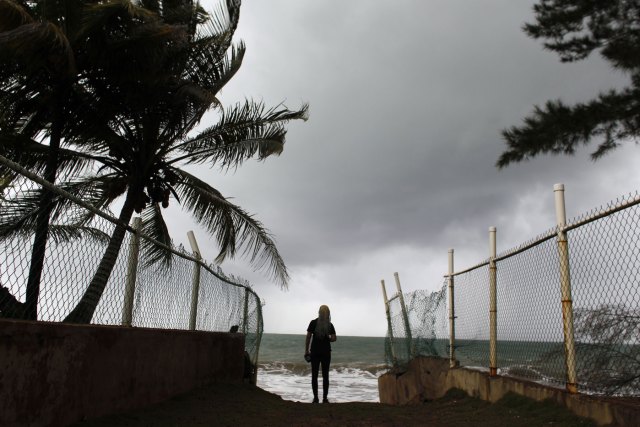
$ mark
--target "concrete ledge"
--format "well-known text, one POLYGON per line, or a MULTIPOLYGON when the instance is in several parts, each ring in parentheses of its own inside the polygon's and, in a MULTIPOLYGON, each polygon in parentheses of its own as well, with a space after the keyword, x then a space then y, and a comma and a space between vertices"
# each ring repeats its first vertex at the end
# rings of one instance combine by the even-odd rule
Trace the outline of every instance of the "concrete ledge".
POLYGON ((60 426, 86 419, 129 410, 155 403, 213 382, 241 382, 243 376, 244 336, 240 334, 134 328, 0 320, 0 426, 60 426))
POLYGON ((637 402, 631 405, 625 404, 625 400, 605 399, 579 394, 571 394, 563 390, 524 380, 507 377, 490 377, 488 373, 462 368, 449 369, 449 360, 431 357, 418 357, 410 362, 406 372, 390 372, 381 376, 378 381, 380 403, 398 405, 415 404, 443 397, 450 388, 459 388, 472 396, 491 402, 496 402, 506 394, 512 392, 538 401, 551 400, 563 405, 577 415, 592 419, 601 425, 614 424, 624 426, 636 425, 640 416, 640 406, 637 402))

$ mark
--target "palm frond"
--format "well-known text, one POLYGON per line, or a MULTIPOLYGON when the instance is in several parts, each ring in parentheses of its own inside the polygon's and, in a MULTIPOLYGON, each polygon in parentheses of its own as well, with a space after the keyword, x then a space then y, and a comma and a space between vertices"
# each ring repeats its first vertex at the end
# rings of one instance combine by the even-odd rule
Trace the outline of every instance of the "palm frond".
MULTIPOLYGON (((96 175, 85 177, 81 180, 69 181, 58 184, 59 187, 94 207, 99 210, 108 211, 108 206, 116 199, 125 194, 128 185, 127 179, 116 173, 108 173, 110 174, 96 175)), ((56 218, 57 215, 63 212, 54 211, 52 218, 56 218)), ((73 204, 73 202, 68 203, 73 204)))
POLYGON ((196 40, 204 40, 212 37, 215 39, 215 43, 219 48, 219 56, 223 55, 230 46, 233 36, 238 26, 241 2, 238 0, 225 0, 225 5, 219 3, 217 9, 207 14, 207 20, 200 25, 196 40))
POLYGON ((54 243, 61 243, 76 240, 84 239, 106 245, 109 240, 110 235, 97 228, 83 225, 69 224, 65 225, 55 224, 49 224, 49 235, 54 243))
POLYGON ((6 189, 8 189, 12 184, 12 183, 17 175, 18 174, 9 174, 1 173, 0 176, 0 195, 2 195, 6 189))
MULTIPOLYGON (((2 215, 0 215, 0 240, 9 238, 16 235, 28 236, 34 231, 37 218, 40 211, 40 203, 44 190, 39 188, 23 191, 6 198, 2 203, 2 215)), ((103 175, 90 177, 79 181, 63 182, 58 184, 59 187, 88 203, 97 209, 104 210, 119 196, 127 189, 123 186, 117 175, 103 175)), ((79 227, 88 225, 95 216, 92 212, 81 208, 68 198, 56 194, 52 201, 52 212, 50 218, 52 223, 63 224, 71 224, 79 227)))
POLYGON ((136 5, 135 2, 127 1, 108 1, 106 2, 96 2, 87 6, 84 12, 81 31, 79 32, 80 38, 86 37, 88 33, 92 33, 98 29, 112 27, 113 22, 120 22, 122 25, 145 22, 156 22, 160 20, 157 14, 153 11, 136 5))
POLYGON ((217 124, 207 129, 175 148, 187 154, 173 159, 172 163, 185 160, 190 163, 204 163, 219 164, 226 168, 238 166, 248 159, 257 155, 258 159, 262 160, 271 155, 281 153, 285 142, 286 131, 283 124, 291 120, 299 119, 307 120, 308 105, 303 105, 300 110, 294 111, 274 108, 266 110, 263 104, 246 101, 243 105, 239 104, 223 113, 221 118, 217 124))
MULTIPOLYGON (((171 86, 164 99, 168 109, 162 113, 166 116, 160 135, 166 142, 184 138, 200 121, 202 117, 212 106, 220 107, 220 103, 217 97, 218 92, 226 85, 241 67, 245 51, 245 47, 243 43, 233 46, 229 54, 224 51, 220 52, 220 41, 213 37, 192 42, 184 60, 179 58, 169 62, 165 68, 174 68, 179 77, 171 86)), ((155 97, 159 95, 156 90, 155 97)))
POLYGON ((193 46, 194 53, 190 56, 190 60, 185 69, 184 80, 198 85, 209 92, 215 95, 226 85, 239 70, 242 64, 246 50, 246 47, 242 41, 237 44, 232 46, 230 52, 219 56, 216 45, 193 46))
POLYGON ((28 60, 28 65, 23 67, 16 61, 7 62, 0 60, 0 128, 3 133, 18 133, 36 139, 45 137, 50 128, 51 118, 51 107, 55 102, 55 96, 52 89, 56 78, 45 71, 43 67, 30 70, 29 68, 37 63, 38 59, 28 60))
MULTIPOLYGON (((156 203, 152 203, 151 206, 143 210, 141 214, 142 222, 142 227, 141 231, 145 234, 162 243, 171 248, 172 243, 167 226, 162 215, 160 206, 156 203)), ((146 267, 159 263, 164 267, 169 268, 173 257, 172 252, 143 238, 141 242, 143 266, 146 267)))
MULTIPOLYGON (((35 232, 40 192, 33 192, 26 197, 22 197, 18 205, 15 200, 3 201, 2 206, 2 214, 0 222, 0 239, 4 240, 16 237, 30 238, 35 232), (11 220, 17 221, 12 225, 11 220)), ((108 243, 109 235, 101 230, 88 225, 91 218, 87 218, 87 211, 73 204, 65 213, 64 218, 65 224, 53 222, 49 224, 49 237, 56 243, 64 242, 76 239, 87 238, 100 243, 108 243)))
POLYGON ((5 239, 17 235, 29 235, 30 231, 35 229, 35 223, 41 198, 41 192, 37 190, 32 190, 21 193, 19 198, 7 198, 2 203, 2 215, 0 215, 0 239, 5 239))
MULTIPOLYGON (((69 123, 65 129, 65 146, 74 146, 83 152, 91 153, 91 157, 100 162, 106 161, 105 157, 122 157, 127 153, 132 151, 132 134, 128 122, 121 116, 113 115, 109 117, 110 113, 101 109, 94 109, 88 106, 82 111, 75 109, 69 111, 69 123)), ((79 102, 75 105, 92 105, 89 103, 79 102)), ((87 94, 78 98, 85 98, 87 94)), ((108 101, 102 103, 103 107, 108 101)))
POLYGON ((50 22, 42 23, 35 22, 22 25, 8 31, 0 32, 0 61, 4 62, 11 61, 18 62, 27 70, 27 74, 39 72, 43 68, 60 77, 72 77, 76 71, 73 50, 67 38, 60 28, 50 22))
POLYGON ((248 258, 256 270, 265 270, 285 289, 288 284, 289 276, 284 262, 277 249, 274 241, 269 233, 257 219, 223 197, 219 191, 204 182, 182 170, 171 169, 179 178, 176 188, 183 201, 183 206, 192 213, 196 220, 206 228, 215 238, 220 247, 220 251, 215 262, 222 262, 227 256, 234 257, 240 248, 241 256, 248 258))
POLYGON ((183 27, 164 22, 158 14, 127 1, 98 2, 88 7, 85 14, 80 38, 87 41, 84 52, 86 61, 110 78, 106 89, 116 94, 126 102, 134 102, 138 105, 145 101, 143 91, 151 91, 152 87, 161 88, 173 78, 171 66, 166 62, 182 52, 188 44, 188 39, 183 27))
MULTIPOLYGON (((206 47, 200 50, 194 49, 185 67, 181 80, 177 83, 176 90, 170 94, 170 104, 173 114, 167 115, 169 119, 163 127, 160 135, 163 140, 172 142, 184 138, 200 121, 202 117, 212 106, 222 107, 216 95, 230 80, 240 68, 244 55, 245 49, 243 43, 233 47, 229 56, 223 55, 222 59, 215 58, 217 52, 212 52, 206 47)), ((173 144, 165 144, 169 147, 173 144)))
POLYGON ((5 0, 0 0, 0 32, 8 31, 16 28, 22 25, 33 22, 33 19, 26 10, 14 2, 5 0))
MULTIPOLYGON (((0 151, 8 158, 20 164, 27 169, 40 174, 44 171, 48 156, 51 149, 48 145, 42 144, 30 138, 20 134, 9 134, 0 132, 0 151)), ((104 158, 73 150, 67 149, 58 149, 58 170, 61 175, 66 176, 77 176, 82 174, 88 170, 95 162, 104 162, 104 158)), ((6 169, 0 165, 0 171, 6 169)))

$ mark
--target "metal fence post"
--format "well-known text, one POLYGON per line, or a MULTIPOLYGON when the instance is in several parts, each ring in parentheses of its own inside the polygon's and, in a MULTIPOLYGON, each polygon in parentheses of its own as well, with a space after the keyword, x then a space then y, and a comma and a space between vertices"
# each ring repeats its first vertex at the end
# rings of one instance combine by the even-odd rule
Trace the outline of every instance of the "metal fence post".
POLYGON ((385 310, 388 326, 388 331, 390 343, 390 349, 392 360, 393 366, 397 366, 397 360, 395 352, 394 343, 394 339, 391 318, 390 309, 386 291, 385 283, 384 280, 381 280, 381 284, 384 302, 385 306, 385 310))
POLYGON ((400 283, 398 272, 394 272, 394 277, 403 316, 404 323, 406 332, 407 348, 409 360, 411 360, 415 355, 414 347, 413 343, 408 314, 403 295, 400 283))
POLYGON ((457 365, 455 357, 455 321, 454 298, 454 250, 450 249, 448 252, 448 267, 449 273, 448 277, 449 283, 448 282, 449 296, 449 323, 450 341, 449 348, 450 367, 452 368, 457 365))
POLYGON ((260 315, 258 316, 256 330, 256 342, 255 359, 254 366, 255 368, 253 374, 253 384, 257 385, 258 367, 259 351, 263 332, 263 328, 262 303, 256 294, 253 294, 256 299, 257 308, 259 311, 260 315))
POLYGON ((495 260, 496 256, 496 227, 489 227, 489 245, 490 249, 489 266, 489 283, 490 305, 489 309, 490 329, 490 376, 497 376, 497 268, 495 260))
MULTIPOLYGON (((189 330, 195 330, 196 324, 198 300, 200 283, 200 271, 201 267, 199 262, 194 263, 192 286, 191 305, 190 313, 189 330)), ((195 258, 201 261, 201 254, 193 231, 188 231, 188 238, 195 258)))
POLYGON ((249 293, 249 289, 245 287, 244 309, 243 312, 243 334, 246 336, 248 328, 248 311, 249 293))
POLYGON ((141 227, 141 218, 136 216, 133 220, 133 224, 134 232, 130 243, 130 247, 126 278, 122 317, 122 326, 132 326, 132 315, 138 264, 140 236, 139 231, 141 227))
POLYGON ((566 217, 564 193, 564 184, 554 184, 555 207, 557 223, 557 239, 559 259, 562 311, 563 319, 564 344, 565 350, 566 382, 566 389, 571 393, 577 393, 577 381, 573 315, 570 274, 568 242, 565 230, 566 222, 566 217))

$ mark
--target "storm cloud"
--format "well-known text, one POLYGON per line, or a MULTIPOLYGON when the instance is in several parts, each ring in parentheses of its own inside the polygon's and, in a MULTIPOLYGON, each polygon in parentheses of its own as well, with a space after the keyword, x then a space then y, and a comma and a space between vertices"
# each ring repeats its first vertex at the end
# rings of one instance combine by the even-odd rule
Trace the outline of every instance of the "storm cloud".
MULTIPOLYGON (((224 261, 223 270, 248 278, 264 301, 265 332, 302 333, 320 304, 328 304, 339 335, 384 335, 386 326, 379 281, 384 278, 391 293, 394 270, 400 274, 404 290, 439 288, 447 266, 447 249, 456 248, 456 268, 465 268, 487 258, 489 225, 498 227, 499 251, 528 240, 554 225, 552 184, 565 182, 569 217, 638 188, 640 181, 637 171, 640 151, 632 142, 594 164, 589 158, 589 146, 573 157, 542 157, 498 171, 494 165, 504 147, 500 130, 519 123, 536 105, 558 97, 568 102, 585 101, 610 88, 626 84, 626 78, 597 57, 575 64, 561 64, 556 55, 543 49, 540 42, 527 38, 521 29, 523 23, 532 20, 532 1, 488 0, 481 2, 462 0, 431 1, 389 0, 244 0, 236 38, 248 44, 243 67, 222 93, 222 102, 227 105, 249 98, 296 108, 306 101, 310 104, 310 120, 290 124, 285 149, 280 157, 250 162, 226 174, 216 169, 200 169, 198 174, 256 217, 272 232, 291 272, 290 290, 284 292, 242 260, 224 261)), ((186 242, 186 230, 195 229, 204 257, 212 260, 217 253, 215 244, 180 212, 171 211, 169 224, 178 242, 186 242)), ((217 3, 212 0, 203 3, 209 9, 217 3)), ((213 120, 214 111, 202 123, 213 120)))

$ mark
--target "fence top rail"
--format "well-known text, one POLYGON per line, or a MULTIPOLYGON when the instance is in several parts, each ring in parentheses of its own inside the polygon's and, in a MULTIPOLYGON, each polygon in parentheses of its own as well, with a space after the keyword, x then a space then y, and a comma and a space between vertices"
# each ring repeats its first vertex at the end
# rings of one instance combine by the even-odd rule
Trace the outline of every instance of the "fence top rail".
POLYGON ((563 229, 563 231, 569 231, 571 230, 587 224, 638 204, 640 204, 640 195, 637 191, 634 193, 630 193, 624 196, 619 197, 605 205, 607 206, 595 208, 571 220, 563 229))
MULTIPOLYGON (((636 192, 618 198, 604 206, 595 208, 588 212, 573 219, 566 225, 560 229, 559 227, 554 227, 534 238, 520 245, 505 251, 495 257, 494 262, 502 261, 511 257, 519 254, 557 236, 558 232, 562 231, 566 232, 572 230, 636 205, 640 204, 640 193, 636 192)), ((458 276, 488 265, 492 260, 488 259, 469 268, 450 274, 443 274, 445 278, 458 276)))
POLYGON ((504 260, 521 253, 534 247, 557 236, 558 230, 557 227, 550 229, 536 237, 513 248, 509 249, 497 256, 496 256, 495 260, 496 262, 504 260))
POLYGON ((443 277, 447 278, 449 277, 453 277, 467 273, 477 269, 480 268, 487 266, 489 264, 489 260, 488 259, 484 261, 469 268, 454 273, 450 275, 448 274, 443 275, 443 277))
POLYGON ((250 286, 237 283, 231 280, 223 274, 217 272, 204 262, 188 254, 181 252, 170 246, 158 241, 114 217, 100 210, 60 188, 23 167, 19 164, 9 159, 4 156, 0 155, 0 163, 2 163, 19 174, 26 177, 42 186, 48 190, 53 192, 70 200, 76 204, 112 223, 125 227, 126 230, 132 233, 137 234, 142 238, 182 258, 189 260, 198 264, 219 279, 233 286, 244 288, 259 298, 250 286))
MULTIPOLYGON (((552 228, 544 233, 516 247, 509 249, 494 258, 495 262, 501 261, 525 251, 550 239, 557 235, 557 228, 552 228)), ((486 266, 490 264, 491 259, 489 258, 466 269, 454 273, 450 276, 453 277, 471 272, 472 271, 486 266)), ((450 277, 449 273, 444 275, 445 278, 450 277)))

